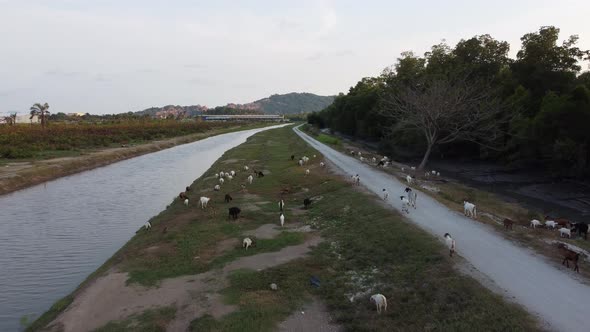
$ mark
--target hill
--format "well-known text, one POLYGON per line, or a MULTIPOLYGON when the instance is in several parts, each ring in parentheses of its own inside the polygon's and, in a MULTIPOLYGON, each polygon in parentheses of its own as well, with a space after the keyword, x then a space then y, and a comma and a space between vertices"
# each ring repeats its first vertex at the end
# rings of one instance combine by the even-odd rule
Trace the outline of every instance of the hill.
POLYGON ((169 105, 162 107, 153 107, 135 113, 141 115, 147 114, 154 117, 165 117, 170 116, 177 117, 181 115, 192 116, 209 112, 215 112, 216 114, 235 113, 249 113, 282 114, 295 114, 319 111, 330 105, 334 101, 334 96, 320 96, 310 93, 290 93, 281 95, 277 94, 250 103, 242 104, 238 104, 230 103, 224 106, 219 106, 214 108, 210 108, 200 105, 187 106, 169 105))
POLYGON ((310 93, 289 93, 284 95, 274 94, 267 98, 262 99, 246 104, 228 104, 226 107, 243 110, 260 110, 266 114, 293 114, 319 111, 330 105, 334 101, 334 96, 320 96, 310 93))

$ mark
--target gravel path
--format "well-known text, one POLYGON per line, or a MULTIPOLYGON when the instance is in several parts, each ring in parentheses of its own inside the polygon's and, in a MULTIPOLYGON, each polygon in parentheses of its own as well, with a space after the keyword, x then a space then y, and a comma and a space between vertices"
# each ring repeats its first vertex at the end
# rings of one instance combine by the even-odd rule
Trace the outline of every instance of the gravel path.
MULTIPOLYGON (((530 250, 516 245, 497 235, 493 229, 473 221, 456 212, 452 211, 432 198, 415 189, 418 193, 416 210, 412 209, 407 217, 420 227, 441 239, 444 233, 450 233, 457 242, 457 252, 479 270, 512 296, 514 301, 522 305, 530 312, 536 316, 551 329, 562 331, 588 331, 590 315, 590 287, 573 277, 573 270, 559 269, 550 265, 544 258, 530 250)), ((334 150, 301 132, 298 128, 293 128, 296 133, 338 167, 347 176, 359 174, 361 184, 379 196, 382 189, 386 188, 390 194, 389 204, 397 210, 401 210, 399 196, 404 194, 405 184, 371 166, 362 163, 358 160, 334 150)), ((589 268, 582 264, 581 268, 589 268)))

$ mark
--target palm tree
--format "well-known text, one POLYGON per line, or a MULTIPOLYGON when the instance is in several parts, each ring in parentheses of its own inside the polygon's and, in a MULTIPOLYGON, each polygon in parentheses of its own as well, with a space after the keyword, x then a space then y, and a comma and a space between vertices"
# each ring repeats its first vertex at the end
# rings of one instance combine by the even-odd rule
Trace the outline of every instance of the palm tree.
POLYGON ((9 125, 14 125, 16 122, 16 117, 17 113, 13 113, 8 116, 4 116, 3 118, 6 124, 9 125))
POLYGON ((41 123, 42 127, 45 127, 46 123, 46 118, 49 114, 48 107, 49 109, 49 107, 48 103, 43 104, 37 103, 30 108, 30 112, 31 116, 30 117, 31 121, 34 116, 39 116, 41 119, 41 123))

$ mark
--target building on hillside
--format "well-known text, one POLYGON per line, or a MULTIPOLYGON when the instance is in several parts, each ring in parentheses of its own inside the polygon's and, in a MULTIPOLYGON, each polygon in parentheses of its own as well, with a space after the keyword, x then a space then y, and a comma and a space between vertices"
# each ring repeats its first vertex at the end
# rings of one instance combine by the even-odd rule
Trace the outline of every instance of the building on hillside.
POLYGON ((264 114, 260 115, 248 114, 246 115, 198 115, 197 117, 205 121, 257 121, 282 122, 286 121, 283 115, 276 115, 264 114))
POLYGON ((19 124, 41 124, 40 117, 36 115, 31 118, 31 116, 29 115, 17 115, 16 118, 16 123, 19 124))

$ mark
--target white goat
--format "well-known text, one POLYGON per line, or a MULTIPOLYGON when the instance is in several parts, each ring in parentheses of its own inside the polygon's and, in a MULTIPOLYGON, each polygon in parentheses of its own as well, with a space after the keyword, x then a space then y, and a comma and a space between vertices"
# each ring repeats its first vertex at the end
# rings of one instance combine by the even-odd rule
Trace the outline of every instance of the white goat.
POLYGON ((219 178, 219 174, 217 172, 215 175, 216 178, 219 178))
POLYGON ((247 237, 248 238, 244 238, 243 242, 243 246, 246 250, 252 245, 252 241, 251 239, 247 237))
POLYGON ((410 205, 416 209, 417 193, 412 190, 411 188, 407 187, 405 190, 405 191, 408 195, 408 200, 410 203, 410 205))
POLYGON ((362 162, 364 162, 364 159, 361 155, 360 160, 362 162))
POLYGON ((219 181, 220 184, 223 184, 224 183, 224 179, 222 178, 220 178, 219 181))
POLYGON ((205 197, 200 197, 200 204, 202 209, 205 209, 206 208, 208 203, 210 199, 211 198, 205 197))
POLYGON ((308 168, 305 172, 305 175, 309 175, 310 174, 310 170, 308 168))
POLYGON ((560 235, 561 237, 565 237, 566 234, 568 238, 571 238, 571 230, 567 228, 563 227, 559 229, 560 235))
POLYGON ((249 168, 248 166, 244 166, 244 170, 246 171, 250 169, 249 168))
POLYGON ((558 225, 556 221, 552 220, 548 220, 545 222, 545 226, 548 228, 553 228, 554 230, 557 226, 558 225))
POLYGON ((325 167, 325 163, 324 162, 320 162, 320 167, 325 167))
POLYGON ((232 175, 228 175, 227 178, 227 179, 231 181, 233 178, 233 176, 232 175))
POLYGON ((230 176, 233 176, 231 177, 235 176, 235 171, 231 170, 233 171, 230 171, 230 176))
POLYGON ((219 191, 220 189, 220 185, 218 184, 214 186, 214 191, 219 191))
POLYGON ((372 161, 373 163, 377 163, 377 159, 374 157, 373 156, 372 161))
POLYGON ((412 165, 411 170, 415 171, 416 169, 417 168, 413 166, 412 165))
POLYGON ((314 153, 313 158, 316 158, 316 155, 314 153))
POLYGON ((299 159, 298 164, 299 166, 303 166, 304 163, 302 159, 299 159))
POLYGON ((151 228, 152 226, 150 222, 148 220, 144 226, 146 230, 152 229, 151 228))
POLYGON ((249 175, 247 179, 249 184, 252 184, 253 180, 253 176, 251 175, 249 175))
POLYGON ((410 202, 405 196, 400 196, 400 199, 402 203, 402 211, 408 213, 409 215, 409 210, 410 202))
POLYGON ((411 184, 413 179, 412 178, 410 175, 407 175, 406 178, 407 183, 410 184, 411 184))
POLYGON ((188 198, 184 200, 184 205, 187 206, 189 205, 189 199, 188 198))
POLYGON ((432 175, 436 175, 437 172, 434 170, 431 171, 432 175))
POLYGON ((309 158, 305 156, 303 156, 302 159, 305 164, 307 164, 307 163, 309 160, 309 158))
POLYGON ((445 233, 444 238, 445 238, 445 242, 448 248, 449 248, 451 258, 456 249, 456 245, 455 240, 451 237, 449 233, 445 233))
POLYGON ((465 201, 464 202, 464 214, 469 217, 476 218, 477 218, 477 214, 476 205, 472 203, 465 201))
POLYGON ((539 220, 533 219, 530 223, 530 227, 535 228, 538 226, 541 226, 541 222, 539 220))
POLYGON ((219 174, 219 177, 223 178, 225 175, 223 171, 222 170, 219 174))
POLYGON ((370 301, 371 303, 375 303, 376 307, 378 313, 381 313, 382 310, 387 311, 387 300, 385 296, 381 294, 375 294, 370 297, 370 301))
POLYGON ((387 201, 388 197, 388 195, 389 195, 387 190, 385 189, 382 190, 383 194, 383 200, 386 201, 387 201))
POLYGON ((436 174, 439 178, 440 176, 440 172, 437 172, 436 174))
POLYGON ((282 228, 284 226, 285 218, 283 213, 281 213, 280 216, 280 224, 282 228))

